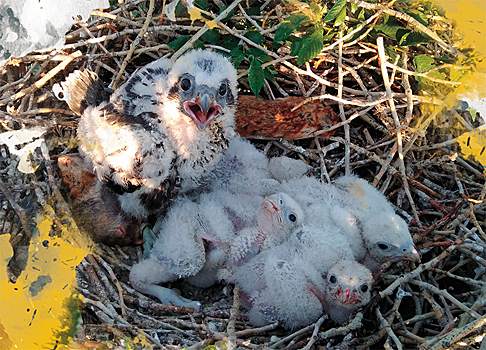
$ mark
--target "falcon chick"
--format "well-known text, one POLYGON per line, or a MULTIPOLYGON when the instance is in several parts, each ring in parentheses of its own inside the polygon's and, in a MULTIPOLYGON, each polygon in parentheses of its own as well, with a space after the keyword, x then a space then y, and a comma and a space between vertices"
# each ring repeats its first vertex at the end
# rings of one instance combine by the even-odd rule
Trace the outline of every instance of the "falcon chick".
MULTIPOLYGON (((184 277, 195 286, 206 287, 215 283, 219 278, 218 270, 223 269, 233 253, 237 255, 236 260, 249 258, 268 246, 286 239, 285 232, 289 232, 303 220, 303 213, 293 200, 285 194, 279 193, 266 197, 237 195, 224 190, 201 194, 195 201, 188 198, 177 200, 162 220, 156 241, 148 258, 134 265, 130 273, 130 282, 134 288, 141 292, 155 296, 163 303, 190 307, 201 308, 199 303, 182 298, 169 289, 157 285, 184 277)), ((232 276, 228 269, 226 276, 232 276)))
POLYGON ((335 180, 334 184, 348 193, 353 203, 353 211, 357 216, 361 224, 363 237, 367 246, 372 247, 373 255, 366 263, 374 270, 385 261, 398 261, 404 259, 414 261, 420 261, 420 255, 414 244, 406 222, 396 214, 394 209, 385 196, 377 189, 365 180, 353 175, 346 175, 335 180))
POLYGON ((203 50, 192 50, 173 62, 163 57, 137 71, 119 88, 109 98, 96 74, 90 71, 74 72, 61 85, 64 98, 74 112, 81 116, 78 128, 80 143, 80 152, 96 174, 118 197, 122 210, 138 219, 151 214, 163 214, 172 199, 180 192, 185 192, 200 186, 202 178, 211 171, 234 136, 234 119, 237 95, 237 73, 231 62, 215 52, 203 50))
POLYGON ((337 323, 344 323, 351 314, 370 300, 370 293, 373 281, 371 271, 356 261, 351 250, 339 228, 328 223, 324 225, 314 222, 306 223, 295 230, 290 239, 259 254, 247 263, 238 268, 235 274, 237 286, 250 298, 250 321, 257 326, 281 320, 287 328, 294 328, 307 325, 315 321, 325 312, 337 323))

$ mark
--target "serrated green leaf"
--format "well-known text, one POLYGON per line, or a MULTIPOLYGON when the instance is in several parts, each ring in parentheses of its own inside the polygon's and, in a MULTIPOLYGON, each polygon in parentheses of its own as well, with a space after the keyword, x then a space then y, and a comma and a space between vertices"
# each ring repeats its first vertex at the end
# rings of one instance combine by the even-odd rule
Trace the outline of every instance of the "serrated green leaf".
POLYGON ((257 31, 249 31, 245 33, 244 36, 253 42, 257 44, 263 44, 261 43, 265 42, 265 38, 257 31))
POLYGON ((291 51, 290 55, 293 56, 294 56, 298 55, 303 43, 303 38, 299 37, 294 37, 292 38, 291 51))
POLYGON ((323 20, 325 22, 331 21, 337 18, 337 17, 345 6, 347 1, 348 0, 337 0, 336 2, 326 15, 323 20))
POLYGON ((343 7, 341 11, 337 16, 335 21, 334 26, 341 26, 339 25, 344 24, 346 17, 346 7, 343 7))
POLYGON ((314 58, 319 54, 323 47, 323 29, 319 27, 315 28, 310 28, 306 34, 303 38, 303 42, 298 54, 297 62, 299 66, 310 60, 314 58))
POLYGON ((296 28, 295 25, 289 22, 285 21, 279 26, 275 32, 275 36, 273 41, 274 43, 278 43, 281 41, 285 40, 289 35, 293 33, 296 28))
MULTIPOLYGON (((422 73, 430 70, 436 67, 434 58, 424 55, 416 55, 413 60, 416 68, 416 71, 422 73)), ((435 83, 423 77, 416 76, 415 78, 423 90, 429 90, 434 89, 435 83)), ((441 79, 447 79, 446 75, 440 71, 434 71, 427 74, 430 77, 441 79)))
POLYGON ((244 54, 239 48, 240 47, 236 47, 230 51, 230 55, 232 59, 232 62, 235 68, 238 69, 241 62, 245 59, 245 55, 244 54))
POLYGON ((254 58, 251 62, 248 74, 249 85, 257 98, 260 91, 264 84, 265 76, 265 74, 260 62, 256 59, 254 58))
POLYGON ((181 36, 168 44, 169 47, 175 51, 176 51, 182 47, 191 37, 190 35, 183 35, 185 36, 181 36))
POLYGON ((434 65, 435 60, 434 58, 424 55, 416 55, 413 60, 416 68, 416 71, 420 73, 427 71, 435 67, 435 63, 434 65))
POLYGON ((221 36, 218 28, 214 28, 210 30, 207 30, 201 37, 201 39, 209 43, 213 44, 217 44, 219 41, 221 36))

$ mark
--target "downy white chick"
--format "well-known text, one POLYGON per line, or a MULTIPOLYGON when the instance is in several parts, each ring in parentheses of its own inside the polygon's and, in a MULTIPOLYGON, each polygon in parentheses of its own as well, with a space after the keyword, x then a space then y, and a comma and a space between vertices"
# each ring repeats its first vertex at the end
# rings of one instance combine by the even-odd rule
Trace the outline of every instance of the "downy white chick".
POLYGON ((144 293, 156 296, 163 303, 200 308, 200 304, 180 297, 169 289, 156 285, 185 277, 190 283, 203 287, 209 286, 217 281, 219 269, 223 268, 228 259, 228 254, 238 253, 238 259, 255 254, 266 246, 287 238, 286 232, 291 232, 301 221, 303 215, 292 199, 280 193, 263 198, 256 196, 244 196, 223 190, 201 195, 197 202, 189 199, 183 199, 176 201, 163 220, 157 239, 148 258, 133 266, 130 275, 130 282, 134 288, 144 293), (245 239, 236 239, 241 231, 245 239), (231 246, 233 241, 238 242, 235 246, 231 246), (259 199, 259 206, 254 205, 259 199), (275 235, 276 230, 280 236, 275 235), (249 231, 244 230, 248 227, 249 231))
POLYGON ((266 155, 245 139, 238 137, 230 142, 229 146, 225 151, 221 159, 207 178, 206 183, 206 190, 216 191, 223 190, 227 190, 236 194, 240 193, 250 195, 266 196, 278 192, 280 184, 277 180, 273 178, 269 168, 269 160, 266 155))
POLYGON ((363 261, 368 253, 367 246, 364 245, 362 234, 357 218, 352 209, 354 204, 345 191, 331 185, 320 182, 316 177, 299 177, 283 182, 282 187, 282 191, 286 192, 300 204, 307 218, 316 222, 321 222, 324 226, 327 221, 332 225, 337 226, 343 234, 347 236, 347 244, 352 250, 355 257, 358 261, 363 261))
POLYGON ((268 169, 271 174, 273 178, 280 182, 288 181, 294 178, 298 178, 304 176, 313 167, 300 160, 289 158, 285 156, 280 157, 275 157, 271 158, 268 162, 268 169))
POLYGON ((118 196, 122 209, 128 214, 138 218, 153 214, 159 215, 167 209, 172 199, 180 192, 185 192, 201 186, 201 179, 211 171, 234 136, 234 118, 237 94, 237 73, 231 62, 221 55, 207 50, 192 50, 173 62, 162 57, 137 71, 108 98, 99 79, 92 71, 74 72, 58 88, 73 111, 81 116, 78 131, 81 143, 80 152, 100 180, 105 182, 118 196))
POLYGON ((397 261, 405 259, 413 261, 420 261, 420 255, 414 244, 406 222, 396 214, 394 209, 385 196, 377 189, 372 186, 369 182, 354 175, 346 175, 335 180, 334 184, 347 192, 353 203, 353 211, 358 218, 360 222, 366 246, 370 248, 373 253, 365 263, 374 270, 385 261, 397 261))
POLYGON ((288 241, 265 251, 256 256, 246 264, 239 267, 235 274, 236 284, 245 293, 249 295, 250 303, 250 321, 258 326, 281 320, 288 329, 307 325, 315 321, 325 312, 337 323, 344 323, 351 314, 370 300, 370 293, 373 281, 371 271, 356 261, 344 235, 339 228, 329 223, 325 225, 307 223, 296 229, 288 241))

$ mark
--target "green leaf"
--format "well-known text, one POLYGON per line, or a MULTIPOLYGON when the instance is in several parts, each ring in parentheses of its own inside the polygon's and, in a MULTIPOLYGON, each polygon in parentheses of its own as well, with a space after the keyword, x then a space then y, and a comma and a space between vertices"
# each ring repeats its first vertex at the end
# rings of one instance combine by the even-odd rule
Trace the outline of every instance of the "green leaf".
POLYGON ((309 18, 305 14, 297 13, 291 15, 283 22, 281 24, 277 29, 275 33, 274 41, 272 42, 276 45, 272 45, 274 48, 277 47, 279 42, 284 40, 297 29, 299 28, 301 24, 309 20, 309 18))
POLYGON ((319 5, 319 4, 311 2, 310 4, 309 2, 309 7, 313 12, 315 16, 315 17, 314 21, 317 22, 322 18, 323 12, 322 8, 319 5))
POLYGON ((358 6, 354 3, 351 3, 351 13, 353 14, 358 10, 358 6))
MULTIPOLYGON (((225 22, 226 22, 231 19, 234 15, 234 8, 225 18, 220 21, 225 22)), ((221 14, 228 6, 226 5, 224 6, 220 9, 220 10, 218 14, 221 14)))
POLYGON ((377 32, 381 33, 392 39, 397 40, 397 32, 400 30, 404 30, 404 28, 400 26, 391 26, 387 24, 379 24, 374 27, 374 28, 377 32))
POLYGON ((219 41, 220 37, 220 33, 218 28, 212 28, 214 29, 208 30, 201 36, 201 39, 209 43, 213 44, 217 44, 219 41))
POLYGON ((235 68, 238 69, 241 62, 245 59, 245 55, 244 54, 239 48, 240 47, 235 47, 232 51, 231 49, 230 55, 232 59, 232 62, 235 68))
POLYGON ((344 24, 346 17, 346 7, 343 7, 341 11, 336 18, 334 25, 335 26, 341 26, 339 25, 344 24))
POLYGON ((275 36, 273 42, 273 43, 277 44, 281 41, 285 40, 289 35, 293 33, 296 28, 295 25, 289 22, 285 21, 286 22, 282 22, 275 32, 275 36))
POLYGON ((406 35, 400 39, 400 45, 405 46, 414 46, 420 44, 426 43, 430 41, 430 37, 421 33, 415 32, 411 32, 406 35))
POLYGON ((274 81, 275 81, 274 75, 275 75, 278 73, 271 65, 264 68, 264 72, 265 78, 273 82, 274 81))
POLYGON ((251 62, 248 74, 249 85, 257 98, 260 91, 264 84, 265 76, 264 71, 262 68, 261 64, 258 60, 254 58, 251 62))
POLYGON ((136 18, 140 13, 141 12, 137 10, 133 10, 131 13, 134 18, 136 18))
POLYGON ((288 21, 296 27, 298 27, 302 24, 309 20, 308 16, 304 15, 306 14, 298 13, 296 13, 291 15, 285 20, 288 21))
POLYGON ((245 33, 244 36, 253 42, 257 44, 261 44, 261 43, 265 42, 265 38, 257 31, 249 31, 245 33))
POLYGON ((303 38, 299 37, 293 37, 293 39, 291 47, 291 51, 290 55, 293 56, 294 56, 298 55, 303 43, 303 38))
POLYGON ((255 6, 257 7, 249 7, 246 11, 246 13, 250 16, 257 16, 261 15, 261 11, 259 6, 255 6))
POLYGON ((205 49, 205 45, 200 40, 196 40, 194 43, 192 48, 195 49, 203 49, 203 50, 205 49))
POLYGON ((268 57, 266 53, 261 50, 257 48, 252 48, 254 47, 245 49, 245 52, 247 56, 252 56, 257 57, 262 63, 264 59, 263 57, 268 57))
POLYGON ((425 26, 428 26, 428 21, 427 16, 423 13, 419 11, 415 10, 411 10, 409 11, 405 11, 406 14, 417 20, 417 21, 425 26))
POLYGON ((359 12, 357 17, 358 21, 362 22, 365 21, 365 9, 363 8, 361 8, 359 12))
POLYGON ((207 11, 208 7, 207 0, 195 0, 194 3, 195 6, 199 8, 207 11))
POLYGON ((191 37, 190 35, 183 35, 185 36, 181 36, 168 44, 169 47, 175 51, 176 51, 182 47, 191 37))
POLYGON ((297 62, 299 66, 310 60, 314 58, 319 54, 323 47, 323 29, 319 27, 315 28, 309 28, 309 29, 303 39, 302 47, 299 50, 297 62))
POLYGON ((474 120, 475 122, 477 110, 471 107, 470 106, 467 110, 470 114, 474 123, 474 120))
POLYGON ((222 35, 220 45, 223 47, 231 50, 237 47, 238 47, 239 39, 235 37, 232 35, 222 35))
POLYGON ((343 8, 344 7, 345 7, 347 0, 337 0, 336 2, 326 15, 323 20, 325 22, 331 21, 337 18, 337 17, 341 12, 343 8))
POLYGON ((417 72, 421 73, 429 70, 433 68, 435 68, 435 63, 434 65, 435 60, 434 58, 424 55, 416 55, 413 60, 417 71, 417 72))

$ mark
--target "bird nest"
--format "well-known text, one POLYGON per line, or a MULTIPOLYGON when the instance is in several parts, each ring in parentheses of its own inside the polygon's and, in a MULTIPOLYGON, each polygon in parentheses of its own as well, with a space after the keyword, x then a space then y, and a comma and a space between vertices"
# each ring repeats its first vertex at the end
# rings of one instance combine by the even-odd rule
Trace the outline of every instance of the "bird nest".
POLYGON ((70 214, 70 199, 56 167, 57 156, 76 152, 77 117, 51 93, 53 84, 62 81, 74 69, 91 68, 112 88, 118 86, 136 69, 162 56, 178 56, 189 47, 207 47, 227 54, 238 67, 240 95, 260 94, 257 101, 284 98, 271 108, 262 103, 259 113, 239 111, 236 122, 241 132, 270 157, 284 155, 305 161, 313 167, 313 175, 328 183, 338 175, 354 171, 380 189, 408 222, 414 240, 423 257, 420 264, 403 262, 385 266, 375 285, 372 301, 344 325, 338 326, 324 316, 313 325, 290 331, 277 324, 254 329, 239 304, 238 290, 222 284, 201 290, 181 280, 170 284, 186 297, 203 303, 203 312, 162 304, 133 290, 128 283, 129 268, 142 257, 142 248, 96 245, 76 269, 79 291, 85 298, 80 308, 82 321, 73 340, 84 348, 203 348, 210 345, 251 348, 317 348, 453 349, 470 346, 477 349, 484 333, 486 292, 485 267, 486 184, 483 167, 460 152, 473 141, 481 120, 460 105, 453 107, 443 102, 459 83, 457 77, 472 71, 475 58, 470 50, 459 51, 456 44, 461 40, 450 21, 429 3, 391 1, 387 4, 337 0, 320 2, 228 1, 181 1, 176 7, 163 1, 139 0, 117 4, 109 10, 93 11, 89 21, 75 25, 66 35, 66 43, 60 51, 34 52, 0 66, 0 116, 2 133, 41 128, 42 132, 13 146, 1 145, 0 177, 2 234, 9 234, 14 254, 8 265, 9 280, 15 282, 27 264, 29 243, 35 238, 36 218, 49 205, 53 219, 51 235, 61 234, 61 227, 77 228, 70 214), (277 107, 290 96, 298 96, 288 109, 277 107), (38 141, 38 146, 20 155, 22 145, 38 141), (281 111, 284 118, 271 118, 273 109, 281 111), (301 119, 297 127, 288 116, 301 119), (463 54, 462 67, 454 65, 463 54), (24 164, 29 171, 19 171, 24 164), (320 119, 326 105, 326 116, 320 119))

